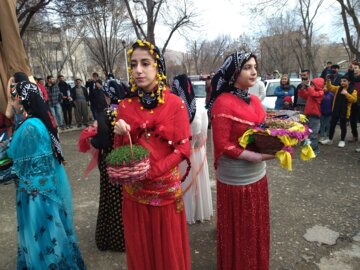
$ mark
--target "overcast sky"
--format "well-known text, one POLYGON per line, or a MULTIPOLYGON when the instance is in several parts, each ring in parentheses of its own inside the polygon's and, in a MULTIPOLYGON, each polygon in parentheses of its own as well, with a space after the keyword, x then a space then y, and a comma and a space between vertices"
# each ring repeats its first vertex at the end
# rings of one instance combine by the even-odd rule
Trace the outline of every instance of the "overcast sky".
MULTIPOLYGON (((188 32, 186 36, 191 36, 192 39, 200 38, 201 39, 213 40, 220 35, 229 35, 233 38, 237 38, 243 33, 251 35, 260 31, 259 27, 257 23, 260 19, 251 18, 248 11, 248 4, 242 4, 247 3, 251 1, 237 0, 193 0, 193 8, 199 15, 197 19, 199 23, 199 28, 192 32, 188 32)), ((315 23, 318 28, 318 33, 325 33, 332 41, 341 42, 341 37, 344 35, 338 30, 332 33, 332 30, 335 26, 334 18, 336 15, 334 8, 338 6, 335 2, 335 0, 325 0, 325 1, 317 17, 315 23)), ((185 38, 176 33, 167 48, 182 51, 186 51, 186 43, 185 38)), ((161 42, 156 42, 161 46, 163 38, 159 32, 156 38, 161 42)), ((265 15, 270 16, 274 10, 267 10, 265 15)), ((295 4, 298 0, 289 0, 288 4, 295 4)), ((313 0, 315 4, 318 0, 313 0)), ((250 2, 253 3, 257 1, 255 0, 250 2)))

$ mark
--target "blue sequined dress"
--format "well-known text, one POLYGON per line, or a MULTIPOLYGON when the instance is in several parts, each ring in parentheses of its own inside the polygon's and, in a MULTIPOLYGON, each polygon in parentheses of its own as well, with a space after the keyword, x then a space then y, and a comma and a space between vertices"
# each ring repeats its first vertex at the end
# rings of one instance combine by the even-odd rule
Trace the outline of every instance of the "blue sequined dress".
POLYGON ((42 121, 37 118, 29 118, 15 131, 7 154, 14 161, 13 169, 19 178, 16 193, 16 204, 18 227, 18 254, 17 269, 86 269, 78 247, 77 238, 73 225, 72 194, 64 167, 58 162, 53 153, 50 136, 42 121))

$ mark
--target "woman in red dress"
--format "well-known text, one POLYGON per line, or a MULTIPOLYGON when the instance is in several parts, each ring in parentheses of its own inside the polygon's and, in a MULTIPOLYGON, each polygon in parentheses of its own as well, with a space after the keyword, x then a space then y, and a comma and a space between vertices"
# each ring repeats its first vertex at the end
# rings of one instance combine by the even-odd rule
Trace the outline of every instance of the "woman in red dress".
POLYGON ((119 103, 118 110, 118 117, 114 130, 115 134, 114 147, 130 143, 128 138, 129 133, 133 143, 139 144, 149 150, 151 170, 145 180, 123 185, 123 218, 128 269, 152 269, 156 270, 167 269, 177 270, 190 269, 190 256, 187 227, 183 205, 181 185, 181 177, 177 165, 184 160, 189 161, 190 151, 190 129, 186 107, 181 99, 172 93, 165 84, 165 62, 158 48, 146 41, 138 40, 128 52, 130 67, 130 82, 132 86, 130 96, 119 103))
POLYGON ((257 96, 248 94, 248 88, 256 84, 257 72, 256 56, 250 53, 236 52, 226 58, 223 65, 212 80, 213 89, 211 98, 207 105, 211 116, 213 128, 214 160, 217 178, 217 265, 219 269, 267 270, 269 266, 269 203, 265 160, 274 158, 274 156, 255 152, 255 149, 244 149, 239 145, 238 140, 249 127, 263 123, 266 115, 257 96))

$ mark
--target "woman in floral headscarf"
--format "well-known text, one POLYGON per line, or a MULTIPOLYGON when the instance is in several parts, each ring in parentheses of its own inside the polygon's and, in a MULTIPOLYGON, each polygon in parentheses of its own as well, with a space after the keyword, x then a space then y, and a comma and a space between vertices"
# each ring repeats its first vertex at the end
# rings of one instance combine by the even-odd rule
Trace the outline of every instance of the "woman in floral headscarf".
POLYGON ((64 160, 56 127, 48 106, 45 102, 39 88, 34 84, 28 81, 19 81, 16 86, 16 97, 22 105, 27 114, 27 118, 20 125, 14 134, 7 153, 13 161, 13 169, 19 179, 16 191, 16 206, 18 226, 18 252, 17 269, 86 269, 80 253, 73 224, 73 217, 71 189, 63 165, 64 160))
POLYGON ((180 98, 170 92, 165 83, 165 62, 158 48, 146 41, 137 40, 128 52, 129 70, 131 87, 130 96, 119 103, 118 108, 118 118, 114 128, 115 135, 114 146, 118 147, 125 144, 129 144, 129 134, 133 143, 142 145, 149 151, 151 169, 146 179, 130 184, 123 184, 123 218, 128 269, 147 269, 152 270, 170 269, 174 270, 190 269, 190 257, 187 227, 183 205, 181 182, 186 176, 181 179, 177 164, 186 159, 189 163, 190 149, 190 128, 186 107, 180 98))
POLYGON ((269 202, 265 160, 274 158, 274 155, 261 154, 250 148, 244 149, 239 145, 238 140, 247 129, 264 121, 265 113, 257 96, 248 94, 248 88, 256 84, 257 72, 256 56, 251 53, 243 52, 235 52, 226 58, 223 65, 212 80, 213 89, 211 98, 207 105, 211 116, 214 147, 214 162, 217 175, 217 269, 251 269, 269 269, 269 202))

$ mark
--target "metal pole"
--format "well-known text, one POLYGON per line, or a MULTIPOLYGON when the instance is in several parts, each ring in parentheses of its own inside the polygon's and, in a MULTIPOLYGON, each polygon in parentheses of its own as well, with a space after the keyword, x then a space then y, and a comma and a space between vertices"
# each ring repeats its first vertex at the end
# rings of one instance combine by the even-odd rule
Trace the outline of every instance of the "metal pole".
POLYGON ((124 50, 124 56, 125 66, 126 70, 125 71, 128 85, 129 83, 129 78, 128 67, 127 58, 126 43, 124 39, 122 42, 122 43, 124 50))

